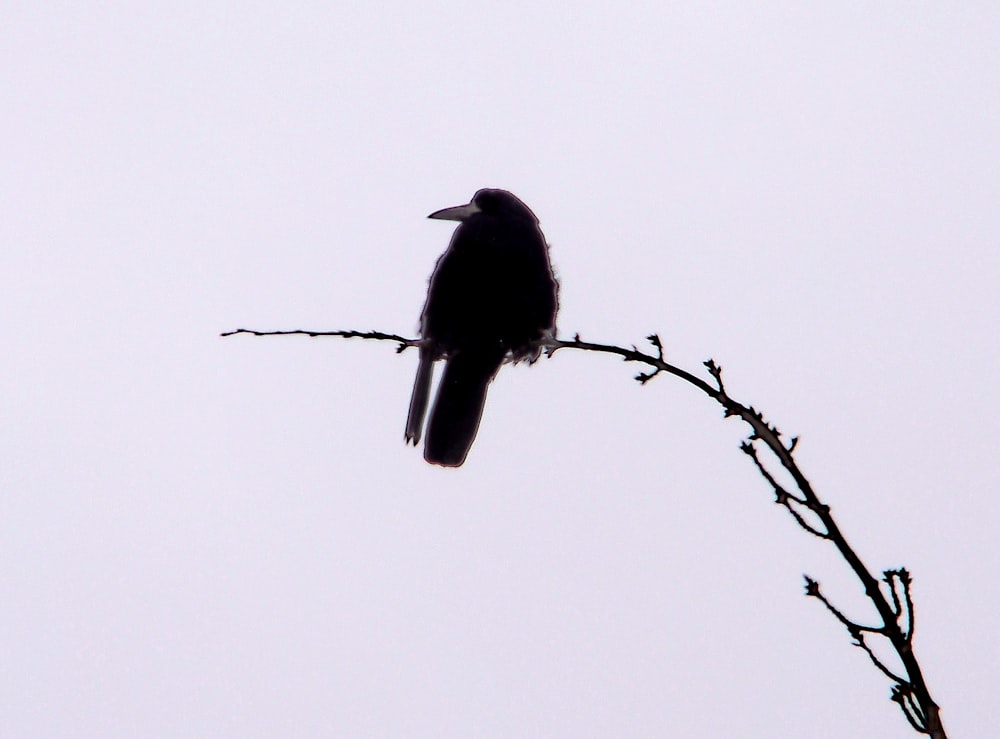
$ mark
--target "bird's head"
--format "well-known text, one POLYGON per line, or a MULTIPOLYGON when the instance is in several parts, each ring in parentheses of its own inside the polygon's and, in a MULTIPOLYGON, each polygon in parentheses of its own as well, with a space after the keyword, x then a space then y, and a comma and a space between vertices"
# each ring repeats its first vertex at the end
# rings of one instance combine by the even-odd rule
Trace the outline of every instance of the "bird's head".
POLYGON ((446 208, 432 213, 428 217, 434 219, 449 220, 463 222, 475 215, 480 213, 491 216, 498 216, 519 219, 529 219, 534 223, 538 222, 534 213, 518 198, 506 190, 485 188, 477 191, 468 204, 446 208))

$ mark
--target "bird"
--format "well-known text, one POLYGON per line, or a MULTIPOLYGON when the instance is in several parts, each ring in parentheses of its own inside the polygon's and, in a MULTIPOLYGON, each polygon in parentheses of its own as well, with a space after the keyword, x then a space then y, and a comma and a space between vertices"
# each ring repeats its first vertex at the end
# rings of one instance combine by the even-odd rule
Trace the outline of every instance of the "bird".
POLYGON ((427 426, 423 457, 428 463, 448 467, 461 467, 477 434, 489 385, 505 361, 537 360, 541 351, 536 341, 555 334, 558 305, 558 284, 549 257, 549 248, 535 213, 515 195, 503 189, 486 188, 478 190, 469 203, 436 211, 427 218, 459 222, 446 251, 438 259, 430 279, 427 296, 420 319, 419 361, 406 422, 405 440, 419 445, 436 360, 444 360, 445 366, 427 426))

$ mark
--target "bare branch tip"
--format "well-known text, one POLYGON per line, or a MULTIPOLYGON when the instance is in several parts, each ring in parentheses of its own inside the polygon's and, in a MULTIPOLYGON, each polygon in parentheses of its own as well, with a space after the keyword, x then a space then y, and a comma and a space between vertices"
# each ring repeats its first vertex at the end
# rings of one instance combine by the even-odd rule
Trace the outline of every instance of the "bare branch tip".
POLYGON ((803 575, 805 582, 805 593, 807 597, 820 597, 820 584, 809 576, 807 575, 803 575))

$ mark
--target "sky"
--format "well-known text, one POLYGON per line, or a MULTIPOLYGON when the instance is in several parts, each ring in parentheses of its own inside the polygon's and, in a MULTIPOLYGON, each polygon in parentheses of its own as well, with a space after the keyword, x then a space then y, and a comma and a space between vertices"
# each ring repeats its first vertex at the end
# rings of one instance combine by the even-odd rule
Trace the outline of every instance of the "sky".
POLYGON ((635 367, 606 356, 566 350, 534 365, 503 368, 491 389, 479 436, 462 469, 433 468, 402 437, 417 355, 374 341, 218 335, 230 329, 375 329, 414 336, 429 274, 454 225, 425 218, 487 186, 511 189, 539 215, 561 283, 560 333, 629 346, 657 331, 670 361, 697 373, 709 356, 724 366, 729 392, 799 438, 797 460, 872 571, 906 566, 914 576, 917 657, 951 735, 983 738, 1000 732, 996 521, 1000 515, 1000 296, 1000 13, 995 3, 502 3, 6 3, 0 14, 0 335, 0 737, 608 737, 912 737, 886 682, 817 601, 803 597, 804 572, 857 621, 874 615, 831 547, 797 529, 738 447, 746 430, 693 388, 668 376, 639 387, 635 367))

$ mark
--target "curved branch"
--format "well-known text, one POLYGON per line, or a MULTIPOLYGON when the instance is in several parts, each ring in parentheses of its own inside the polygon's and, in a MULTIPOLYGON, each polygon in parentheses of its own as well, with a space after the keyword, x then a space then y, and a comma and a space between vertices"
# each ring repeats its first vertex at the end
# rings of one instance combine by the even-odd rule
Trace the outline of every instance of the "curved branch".
MULTIPOLYGON (((895 682, 892 691, 892 700, 898 703, 914 729, 937 739, 947 739, 937 705, 931 697, 912 646, 914 613, 910 590, 911 577, 905 570, 886 571, 892 602, 887 599, 878 581, 850 545, 836 523, 828 505, 823 503, 795 461, 793 454, 798 438, 794 436, 786 446, 779 430, 752 406, 738 402, 728 395, 722 379, 722 368, 711 359, 703 362, 714 384, 666 361, 662 342, 656 333, 646 337, 656 353, 644 353, 634 345, 630 348, 583 341, 577 333, 571 341, 547 337, 537 343, 550 355, 561 349, 573 349, 621 356, 624 361, 644 364, 653 371, 640 373, 633 378, 644 385, 660 374, 674 375, 696 388, 723 407, 725 417, 738 417, 750 427, 750 434, 741 447, 754 461, 758 470, 775 491, 776 501, 786 507, 800 527, 810 533, 833 543, 859 580, 883 622, 880 627, 866 627, 850 620, 821 595, 818 583, 807 576, 807 595, 819 598, 864 649, 880 671, 895 682), (895 674, 880 663, 862 639, 865 631, 880 633, 889 639, 905 670, 905 678, 895 674), (761 462, 754 445, 757 440, 770 450, 795 483, 799 495, 793 495, 780 485, 761 462), (824 530, 820 531, 806 522, 790 505, 792 501, 806 508, 822 522, 824 530), (896 580, 902 585, 904 608, 895 587, 896 580), (905 615, 907 623, 905 628, 899 623, 905 615)), ((284 335, 329 336, 397 342, 397 353, 420 344, 420 340, 377 331, 264 331, 238 329, 221 335, 226 336, 243 333, 258 336, 284 335)))

